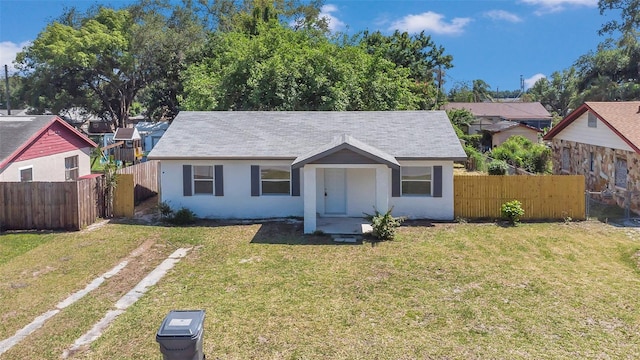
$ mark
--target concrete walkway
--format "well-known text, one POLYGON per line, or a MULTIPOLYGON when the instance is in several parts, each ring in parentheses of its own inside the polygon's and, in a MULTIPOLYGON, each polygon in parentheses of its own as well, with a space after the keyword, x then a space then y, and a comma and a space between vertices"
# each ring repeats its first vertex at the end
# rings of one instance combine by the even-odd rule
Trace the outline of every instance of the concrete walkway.
POLYGON ((178 262, 187 254, 190 249, 180 248, 173 253, 164 261, 143 279, 131 290, 120 298, 114 306, 115 309, 111 310, 86 333, 76 340, 72 346, 63 352, 62 358, 65 359, 84 347, 87 346, 100 337, 105 329, 120 315, 130 306, 138 300, 147 292, 150 287, 154 285, 178 262))
MULTIPOLYGON (((114 305, 115 309, 110 311, 90 330, 81 337, 77 339, 73 345, 69 349, 64 351, 61 357, 66 358, 82 347, 87 345, 97 339, 112 321, 140 298, 149 288, 157 283, 166 273, 169 270, 187 254, 190 248, 180 248, 173 253, 126 294, 114 305)), ((31 323, 19 330, 11 337, 0 341, 0 355, 9 350, 35 331, 43 326, 47 320, 53 317, 65 308, 81 299, 92 291, 96 289, 107 279, 117 274, 128 265, 129 260, 124 260, 113 268, 102 275, 95 279, 83 289, 76 292, 56 305, 55 309, 48 311, 34 319, 31 323)), ((134 257, 142 250, 143 246, 133 251, 130 257, 134 257)))

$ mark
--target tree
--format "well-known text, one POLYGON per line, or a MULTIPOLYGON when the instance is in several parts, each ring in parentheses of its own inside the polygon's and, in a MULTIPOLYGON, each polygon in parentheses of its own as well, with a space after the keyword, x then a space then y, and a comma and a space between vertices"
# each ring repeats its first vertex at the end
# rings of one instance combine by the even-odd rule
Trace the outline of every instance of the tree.
POLYGON ((295 30, 285 27, 274 19, 259 24, 257 33, 235 32, 217 33, 212 36, 203 54, 202 61, 192 64, 183 77, 185 91, 181 101, 185 109, 194 110, 376 110, 413 109, 417 107, 418 99, 414 92, 415 83, 410 77, 407 69, 397 67, 389 61, 379 56, 367 54, 362 48, 353 46, 339 46, 313 30, 295 30))
POLYGON ((561 72, 553 72, 549 78, 540 78, 526 93, 531 96, 532 101, 538 101, 553 114, 561 118, 567 115, 573 109, 578 108, 580 99, 577 94, 578 79, 575 67, 571 67, 561 72))
POLYGON ((111 122, 118 127, 126 127, 131 106, 139 93, 153 84, 146 94, 152 111, 163 108, 171 115, 177 111, 177 95, 180 90, 178 82, 180 70, 185 67, 186 53, 198 39, 203 37, 192 15, 175 8, 170 17, 164 17, 169 5, 162 1, 143 0, 130 8, 118 10, 102 7, 92 8, 82 15, 73 8, 64 13, 59 20, 50 24, 26 50, 18 55, 17 61, 26 78, 25 88, 30 104, 38 111, 50 110, 55 113, 73 107, 81 107, 111 122))
POLYGON ((599 0, 598 3, 599 10, 601 15, 608 11, 620 11, 620 16, 621 20, 611 20, 603 24, 599 34, 610 34, 618 31, 622 33, 624 37, 630 35, 637 36, 637 30, 640 26, 640 0, 599 0))

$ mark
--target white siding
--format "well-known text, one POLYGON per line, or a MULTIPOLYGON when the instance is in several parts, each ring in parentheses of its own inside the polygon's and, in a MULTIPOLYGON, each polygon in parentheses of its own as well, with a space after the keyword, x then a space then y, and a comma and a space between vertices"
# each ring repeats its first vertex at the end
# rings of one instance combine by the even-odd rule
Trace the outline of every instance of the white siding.
MULTIPOLYGON (((346 171, 346 192, 347 196, 346 203, 346 216, 353 217, 362 217, 364 212, 368 213, 372 213, 376 202, 376 175, 375 168, 348 168, 346 171)), ((318 168, 316 174, 316 184, 317 213, 322 215, 325 213, 324 209, 325 205, 324 196, 324 168, 318 168)), ((331 164, 326 166, 331 169, 331 164)))
POLYGON ((41 181, 50 182, 65 181, 65 158, 77 155, 78 157, 79 176, 87 175, 91 173, 90 162, 90 147, 76 150, 28 160, 11 163, 5 170, 0 173, 0 181, 7 182, 20 182, 20 168, 32 166, 33 181, 41 181))
POLYGON ((598 119, 596 128, 588 127, 588 112, 584 112, 579 118, 575 120, 554 137, 556 139, 569 141, 616 149, 628 151, 635 151, 627 144, 605 124, 598 119))
POLYGON ((438 198, 434 197, 391 197, 391 192, 389 193, 390 199, 390 206, 394 207, 393 216, 405 216, 412 219, 453 220, 454 214, 453 164, 453 161, 400 161, 401 166, 442 166, 442 197, 438 198))
POLYGON ((303 203, 302 190, 303 176, 301 171, 301 196, 280 195, 266 196, 251 196, 251 165, 290 165, 292 161, 245 161, 181 160, 161 160, 161 201, 166 201, 174 209, 185 207, 193 211, 198 217, 216 219, 234 218, 239 219, 257 219, 292 216, 303 217, 303 203), (224 196, 202 195, 183 196, 183 165, 223 165, 224 196))

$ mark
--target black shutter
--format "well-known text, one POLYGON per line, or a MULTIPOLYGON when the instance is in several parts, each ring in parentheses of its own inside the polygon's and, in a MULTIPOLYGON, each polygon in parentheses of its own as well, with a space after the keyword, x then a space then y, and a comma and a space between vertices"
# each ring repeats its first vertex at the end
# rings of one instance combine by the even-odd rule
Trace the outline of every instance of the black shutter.
POLYGON ((192 196, 192 169, 191 165, 183 165, 183 195, 186 196, 192 196))
POLYGON ((215 196, 223 196, 224 194, 224 187, 223 170, 223 166, 221 165, 215 165, 214 168, 214 172, 215 192, 215 196))
POLYGON ((400 197, 401 195, 401 178, 400 169, 392 169, 392 197, 400 197))
POLYGON ((251 165, 251 196, 260 196, 260 167, 257 165, 251 165))
POLYGON ((442 173, 442 166, 434 166, 433 169, 434 182, 433 189, 433 197, 442 197, 443 178, 442 173))
POLYGON ((300 196, 300 168, 293 168, 295 169, 291 169, 291 195, 294 196, 300 196))

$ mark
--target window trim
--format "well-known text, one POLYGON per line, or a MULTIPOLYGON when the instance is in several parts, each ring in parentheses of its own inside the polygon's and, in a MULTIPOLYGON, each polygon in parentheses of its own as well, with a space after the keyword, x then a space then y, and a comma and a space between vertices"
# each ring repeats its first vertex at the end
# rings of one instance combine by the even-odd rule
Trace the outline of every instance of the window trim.
POLYGON ((286 165, 259 165, 259 188, 261 196, 291 196, 292 192, 291 186, 292 182, 292 175, 291 167, 286 165), (285 193, 264 193, 264 182, 288 182, 288 191, 285 193), (286 171, 288 174, 288 178, 285 180, 284 178, 276 179, 263 179, 263 169, 273 169, 281 171, 286 171))
POLYGON ((27 166, 18 168, 19 174, 20 182, 33 182, 33 165, 31 165, 27 166), (26 170, 30 170, 31 179, 29 180, 23 180, 22 177, 22 172, 26 170))
POLYGON ((195 196, 211 196, 215 195, 215 169, 213 165, 191 165, 191 176, 192 194, 195 196), (211 169, 211 179, 196 179, 196 167, 206 167, 211 169), (206 182, 211 182, 211 192, 197 192, 196 183, 203 183, 206 182))
POLYGON ((434 197, 434 166, 401 166, 400 171, 400 193, 401 197, 434 197), (405 194, 404 191, 404 186, 403 186, 405 182, 422 183, 424 182, 429 183, 429 192, 426 194, 405 194), (407 169, 408 168, 423 168, 428 170, 429 180, 421 179, 404 179, 403 169, 407 169))
POLYGON ((77 155, 71 155, 73 156, 66 157, 64 158, 65 162, 65 181, 77 181, 79 177, 79 156, 77 155), (69 160, 72 159, 74 163, 75 166, 70 166, 69 168, 67 161, 69 160), (75 178, 71 175, 75 172, 75 178))

